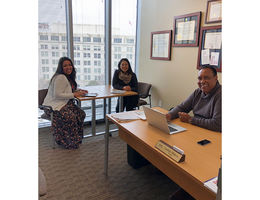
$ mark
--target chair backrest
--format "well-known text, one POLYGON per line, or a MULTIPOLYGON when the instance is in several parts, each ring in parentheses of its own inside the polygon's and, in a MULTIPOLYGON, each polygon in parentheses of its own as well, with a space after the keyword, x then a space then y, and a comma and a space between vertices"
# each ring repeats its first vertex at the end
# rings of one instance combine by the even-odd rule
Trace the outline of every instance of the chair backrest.
POLYGON ((49 89, 41 89, 43 90, 38 90, 38 105, 42 105, 45 98, 47 94, 48 90, 49 89))
POLYGON ((151 84, 142 82, 138 82, 138 89, 139 97, 142 98, 147 98, 149 94, 150 89, 152 86, 151 84))

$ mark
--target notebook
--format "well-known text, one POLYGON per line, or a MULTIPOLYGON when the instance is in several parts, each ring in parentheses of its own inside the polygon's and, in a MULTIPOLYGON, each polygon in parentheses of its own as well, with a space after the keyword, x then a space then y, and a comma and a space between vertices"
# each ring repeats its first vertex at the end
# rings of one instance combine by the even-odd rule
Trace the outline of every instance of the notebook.
POLYGON ((87 93, 82 96, 86 97, 95 97, 99 94, 95 93, 87 93))
POLYGON ((126 92, 125 90, 111 89, 111 93, 114 94, 122 94, 126 92))
POLYGON ((166 115, 156 110, 154 110, 150 108, 143 106, 144 112, 147 120, 149 124, 157 128, 158 128, 164 132, 169 134, 173 134, 181 132, 186 130, 186 129, 182 127, 172 123, 167 122, 166 115))

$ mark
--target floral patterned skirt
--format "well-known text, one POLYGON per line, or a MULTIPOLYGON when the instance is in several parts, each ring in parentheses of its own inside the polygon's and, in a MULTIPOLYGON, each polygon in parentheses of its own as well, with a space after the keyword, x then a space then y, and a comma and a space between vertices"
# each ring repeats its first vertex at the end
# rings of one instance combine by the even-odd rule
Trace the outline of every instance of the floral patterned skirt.
MULTIPOLYGON (((86 115, 85 112, 75 105, 71 99, 66 105, 62 107, 60 111, 54 111, 53 114, 53 120, 52 129, 55 140, 57 144, 62 146, 67 149, 77 149, 82 142, 83 134, 83 127, 84 119, 86 115)), ((50 114, 47 111, 46 114, 50 114)))

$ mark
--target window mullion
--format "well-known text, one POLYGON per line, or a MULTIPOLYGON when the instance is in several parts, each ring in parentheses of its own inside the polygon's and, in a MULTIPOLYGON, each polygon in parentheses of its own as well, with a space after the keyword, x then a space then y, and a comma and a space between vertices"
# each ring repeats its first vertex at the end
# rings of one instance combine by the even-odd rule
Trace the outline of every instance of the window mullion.
POLYGON ((66 22, 67 38, 67 43, 68 49, 67 47, 68 53, 68 55, 72 60, 74 63, 74 57, 73 40, 73 22, 72 18, 73 20, 72 11, 72 0, 65 0, 66 10, 66 22))

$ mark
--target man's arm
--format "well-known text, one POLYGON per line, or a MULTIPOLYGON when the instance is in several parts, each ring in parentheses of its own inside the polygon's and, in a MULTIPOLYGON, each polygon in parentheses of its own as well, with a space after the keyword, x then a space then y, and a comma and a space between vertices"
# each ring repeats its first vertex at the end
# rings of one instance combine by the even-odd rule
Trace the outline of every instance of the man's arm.
POLYGON ((195 94, 195 92, 193 92, 186 100, 177 106, 172 109, 172 110, 167 113, 170 114, 171 118, 169 119, 174 119, 179 117, 178 113, 180 112, 184 112, 189 113, 192 109, 192 104, 195 94))
POLYGON ((195 125, 211 130, 220 132, 222 131, 222 127, 221 108, 221 94, 218 99, 215 101, 213 117, 211 119, 207 119, 196 116, 192 117, 191 121, 189 122, 194 125, 195 125))

